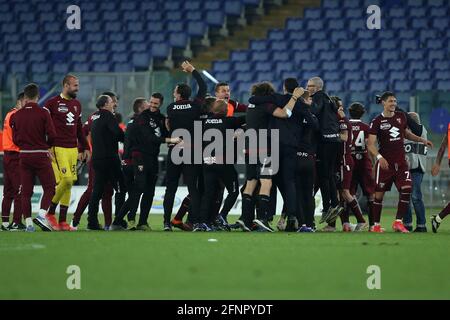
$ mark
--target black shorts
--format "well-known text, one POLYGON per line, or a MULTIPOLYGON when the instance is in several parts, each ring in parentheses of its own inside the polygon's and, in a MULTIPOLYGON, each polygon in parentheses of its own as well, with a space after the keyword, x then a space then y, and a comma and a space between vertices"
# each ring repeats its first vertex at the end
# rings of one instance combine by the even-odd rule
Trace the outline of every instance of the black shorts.
POLYGON ((272 179, 275 174, 272 167, 271 161, 269 160, 266 161, 267 157, 263 162, 258 161, 258 163, 256 164, 246 164, 246 180, 272 179))

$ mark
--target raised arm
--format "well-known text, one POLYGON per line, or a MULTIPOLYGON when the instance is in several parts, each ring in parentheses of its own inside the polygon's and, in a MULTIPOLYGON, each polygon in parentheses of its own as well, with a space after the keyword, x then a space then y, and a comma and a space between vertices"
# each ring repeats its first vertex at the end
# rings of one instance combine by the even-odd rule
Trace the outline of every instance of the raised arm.
POLYGON ((273 112, 273 116, 277 117, 278 118, 287 118, 291 116, 293 108, 295 107, 297 101, 303 94, 305 90, 300 87, 295 89, 291 98, 288 103, 283 107, 285 108, 278 108, 273 112))
POLYGON ((195 99, 198 100, 203 100, 206 96, 207 90, 207 86, 200 74, 190 62, 186 61, 184 61, 181 66, 184 72, 192 73, 192 75, 196 81, 198 85, 198 91, 195 99))
POLYGON ((425 144, 427 146, 431 148, 433 148, 433 146, 432 142, 428 140, 418 136, 413 133, 408 129, 406 129, 405 132, 405 138, 412 141, 425 144))

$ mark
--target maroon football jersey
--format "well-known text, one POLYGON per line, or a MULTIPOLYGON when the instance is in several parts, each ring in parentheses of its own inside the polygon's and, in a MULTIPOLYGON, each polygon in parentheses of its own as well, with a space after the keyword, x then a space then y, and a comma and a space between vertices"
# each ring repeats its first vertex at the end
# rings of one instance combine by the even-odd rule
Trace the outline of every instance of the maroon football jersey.
POLYGON ((401 112, 395 112, 393 116, 389 118, 383 116, 383 114, 378 115, 375 119, 373 119, 370 125, 369 134, 376 135, 379 143, 379 152, 388 162, 391 165, 396 163, 401 164, 406 163, 404 144, 405 131, 407 127, 407 120, 405 114, 401 112))
POLYGON ((348 136, 347 141, 344 141, 343 146, 343 160, 345 164, 346 160, 351 158, 352 146, 353 141, 352 130, 352 126, 348 119, 345 117, 339 120, 340 128, 341 132, 346 130, 348 132, 348 136))
POLYGON ((54 144, 55 146, 67 148, 72 148, 77 147, 79 141, 81 149, 86 149, 87 147, 86 139, 82 131, 81 113, 82 113, 80 102, 76 99, 65 99, 60 94, 46 101, 44 108, 49 111, 54 124, 57 135, 54 144))
POLYGON ((352 143, 352 154, 355 161, 364 161, 368 159, 368 153, 366 144, 366 140, 369 135, 369 127, 370 126, 358 119, 351 119, 350 122, 352 125, 353 142, 352 143))

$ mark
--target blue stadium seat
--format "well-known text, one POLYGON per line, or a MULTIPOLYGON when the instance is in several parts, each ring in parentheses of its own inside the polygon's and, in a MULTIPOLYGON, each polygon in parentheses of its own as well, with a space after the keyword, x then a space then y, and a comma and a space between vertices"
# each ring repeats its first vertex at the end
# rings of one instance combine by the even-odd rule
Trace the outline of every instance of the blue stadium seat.
POLYGON ((409 11, 409 16, 412 17, 419 18, 423 18, 427 16, 427 9, 424 7, 414 7, 416 8, 411 8, 409 11))
POLYGON ((427 70, 414 70, 412 74, 412 79, 417 80, 425 80, 432 79, 433 76, 432 75, 431 71, 427 70))
POLYGON ((322 18, 322 11, 321 9, 311 8, 306 8, 304 12, 304 19, 308 19, 315 20, 322 18))
POLYGON ((88 46, 83 42, 70 42, 68 46, 68 51, 71 52, 84 52, 87 50, 88 46))
POLYGON ((49 72, 49 68, 48 64, 44 62, 39 62, 41 63, 35 63, 31 64, 31 71, 34 73, 47 73, 49 72))
POLYGON ((91 57, 91 61, 94 62, 99 62, 103 63, 108 61, 108 54, 104 53, 93 53, 91 57))
POLYGON ((407 65, 405 61, 398 60, 400 61, 389 61, 388 64, 387 69, 391 71, 404 70, 406 69, 406 65, 407 65))
POLYGON ((351 71, 355 71, 360 70, 361 66, 361 63, 357 61, 345 61, 342 66, 343 70, 351 71))
POLYGON ((230 59, 233 61, 248 61, 249 57, 249 55, 248 51, 242 50, 236 50, 231 53, 230 59))
POLYGON ((323 0, 322 3, 323 8, 332 9, 336 9, 340 7, 341 5, 342 4, 338 1, 334 0, 323 0))
POLYGON ((76 72, 88 72, 89 70, 89 63, 85 63, 81 62, 79 63, 74 63, 73 67, 73 71, 76 72))
MULTIPOLYGON (((185 26, 184 22, 180 21, 168 21, 166 25, 166 30, 170 32, 181 32, 184 30, 185 26)), ((194 23, 199 23, 197 22, 191 22, 194 23)))
POLYGON ((260 71, 267 72, 273 69, 271 63, 265 62, 256 62, 253 69, 255 71, 260 71))
POLYGON ((124 2, 120 2, 120 7, 121 11, 133 11, 137 10, 137 3, 135 2, 126 1, 124 2))
POLYGON ((399 19, 394 19, 390 21, 389 26, 391 28, 395 30, 398 29, 408 29, 409 27, 408 20, 405 18, 397 18, 399 19))
POLYGON ((174 32, 176 33, 171 33, 169 37, 169 43, 172 47, 177 48, 186 48, 189 39, 188 38, 186 33, 182 32, 174 32))
POLYGON ((296 18, 290 18, 286 20, 286 29, 289 30, 299 31, 303 31, 305 27, 304 25, 304 21, 296 18))
POLYGON ((405 71, 391 71, 389 74, 389 78, 391 82, 397 80, 407 80, 408 78, 408 73, 405 71))
POLYGON ((84 23, 84 27, 87 28, 85 29, 90 31, 88 32, 99 32, 103 31, 101 23, 97 21, 87 21, 84 23))
POLYGON ((86 38, 87 43, 88 42, 99 42, 104 41, 104 35, 103 33, 95 32, 93 33, 89 32, 86 38))
POLYGON ((402 80, 398 80, 394 82, 394 90, 397 92, 404 92, 414 90, 415 86, 414 81, 402 80))
POLYGON ((286 38, 284 30, 276 29, 272 29, 274 30, 269 31, 268 35, 268 39, 271 40, 284 40, 286 38))
POLYGON ((325 25, 323 20, 312 20, 307 22, 307 30, 317 30, 315 31, 323 30, 325 25))
POLYGON ((231 1, 226 1, 224 4, 224 10, 227 15, 236 16, 240 16, 243 9, 241 1, 229 0, 231 1))
POLYGON ((130 32, 139 33, 137 32, 142 32, 145 30, 144 25, 144 23, 139 21, 129 21, 126 26, 127 26, 127 30, 130 32))
POLYGON ((275 65, 275 71, 278 76, 282 74, 284 72, 290 72, 290 71, 294 72, 296 68, 294 63, 292 62, 277 62, 275 65))
POLYGON ((343 41, 339 41, 338 48, 338 49, 343 50, 354 50, 357 46, 356 41, 354 40, 341 40, 343 41))
POLYGON ((233 79, 234 81, 234 77, 232 77, 232 73, 230 72, 219 72, 215 74, 215 78, 219 80, 221 82, 232 82, 233 79))
POLYGON ((273 51, 272 54, 272 60, 273 62, 280 61, 288 61, 291 59, 290 52, 283 50, 281 51, 273 51))
POLYGON ((209 10, 217 10, 221 9, 221 2, 217 0, 213 0, 211 1, 206 1, 204 4, 204 9, 209 10))
POLYGON ((429 61, 438 60, 444 60, 446 55, 444 50, 429 50, 428 53, 428 59, 429 61))
POLYGON ((355 50, 343 50, 339 52, 339 60, 344 61, 355 60, 359 59, 359 52, 355 50))
POLYGON ((426 70, 428 67, 428 65, 426 61, 422 60, 411 60, 409 63, 409 71, 411 72, 417 70, 426 70))
POLYGON ((431 90, 433 89, 434 85, 433 81, 430 81, 430 79, 423 81, 417 81, 415 84, 415 89, 420 91, 424 91, 431 90))
POLYGON ((450 71, 448 70, 439 70, 434 73, 434 78, 437 80, 450 80, 450 71))
POLYGON ((327 40, 323 40, 321 41, 317 41, 313 42, 313 51, 318 52, 316 51, 329 50, 331 49, 331 45, 329 41, 327 40))
POLYGON ((412 50, 406 52, 406 58, 409 60, 421 60, 425 59, 426 53, 426 51, 424 50, 412 50))
POLYGON ((319 53, 319 60, 326 61, 333 61, 337 59, 338 53, 337 51, 323 51, 319 53))
POLYGON ((377 32, 377 38, 381 40, 391 40, 396 38, 396 35, 394 31, 392 30, 379 30, 383 32, 377 32))
POLYGON ((28 59, 28 60, 30 63, 43 62, 47 60, 46 55, 47 54, 40 52, 36 52, 38 53, 32 54, 30 55, 28 59))
POLYGON ((117 63, 124 63, 129 61, 128 54, 126 53, 115 53, 111 55, 111 60, 117 63))
POLYGON ((325 83, 325 87, 329 92, 333 92, 342 91, 344 87, 342 81, 328 81, 325 83))
MULTIPOLYGON (((379 54, 377 51, 369 50, 362 50, 361 53, 361 60, 369 61, 374 60, 378 60, 379 56, 379 54)), ((349 51, 351 50, 346 50, 349 51)))
POLYGON ((415 30, 408 29, 404 30, 400 30, 398 34, 398 38, 402 39, 411 40, 416 39, 417 37, 417 31, 415 30))
POLYGON ((200 21, 189 21, 187 26, 188 34, 191 36, 201 37, 202 36, 206 33, 206 26, 204 22, 200 21))
POLYGON ((374 92, 381 92, 385 91, 389 89, 386 81, 382 80, 383 81, 370 81, 369 84, 369 91, 374 92))
POLYGON ((148 38, 149 42, 163 42, 165 41, 167 37, 166 33, 162 32, 158 32, 156 33, 150 33, 148 38))
POLYGON ((269 59, 269 52, 265 51, 253 51, 251 54, 251 61, 268 61, 269 59))
POLYGON ((134 11, 123 11, 123 14, 122 19, 125 21, 123 22, 138 21, 141 19, 140 16, 140 12, 136 11, 132 10, 134 11))
POLYGON ((264 81, 273 82, 274 78, 274 76, 272 72, 270 71, 259 71, 261 72, 256 72, 255 81, 256 79, 259 83, 260 82, 264 81))
POLYGON ((206 23, 211 26, 219 27, 223 25, 225 21, 225 15, 223 11, 221 10, 214 10, 206 12, 205 16, 206 18, 206 23))
POLYGON ((358 92, 362 92, 367 90, 367 82, 363 81, 349 81, 349 87, 348 85, 349 90, 358 92))
POLYGON ((344 77, 343 77, 346 82, 351 81, 357 81, 355 80, 361 81, 365 80, 365 77, 362 71, 358 70, 359 71, 345 71, 344 73, 344 77))
POLYGON ((386 75, 385 71, 381 70, 377 71, 374 70, 368 73, 368 79, 371 80, 375 81, 386 80, 386 75))
POLYGON ((296 31, 288 31, 287 36, 287 38, 291 40, 302 41, 306 41, 308 38, 308 34, 306 33, 300 33, 296 31))
POLYGON ((388 52, 386 47, 385 51, 383 51, 381 57, 383 62, 386 62, 392 60, 399 60, 400 58, 400 52, 391 48, 390 48, 388 52))
POLYGON ((227 61, 214 61, 213 66, 213 70, 217 72, 227 72, 231 70, 231 62, 227 61))
POLYGON ((412 18, 411 21, 411 26, 412 28, 420 30, 425 29, 429 27, 428 19, 426 18, 412 18))
POLYGON ((104 25, 104 29, 106 32, 110 32, 112 33, 116 32, 120 32, 122 28, 122 23, 120 22, 109 22, 104 25))
POLYGON ((311 32, 310 39, 311 41, 324 40, 328 39, 329 37, 327 32, 323 31, 317 31, 312 33, 311 32))
POLYGON ((432 62, 432 66, 434 70, 445 70, 450 72, 450 62, 447 60, 435 60, 432 62))
POLYGON ((333 43, 337 43, 342 40, 347 40, 350 38, 348 32, 347 32, 343 30, 336 30, 331 32, 331 37, 330 35, 331 40, 333 43))
MULTIPOLYGON (((133 42, 143 42, 147 41, 146 36, 145 34, 141 33, 129 33, 128 40, 128 41, 133 42)), ((112 50, 118 52, 127 50, 125 49, 127 48, 120 47, 120 49, 118 49, 118 45, 120 44, 116 44, 117 45, 113 46, 112 50)), ((126 46, 125 45, 124 43, 119 43, 122 45, 126 46)))
POLYGON ((152 11, 148 11, 146 14, 146 21, 147 23, 152 22, 162 22, 163 20, 163 12, 161 12, 155 11, 157 12, 152 11))
POLYGON ((403 40, 401 43, 401 47, 400 45, 401 50, 406 51, 411 50, 415 50, 419 49, 420 46, 418 41, 410 40, 403 40))
POLYGON ((433 18, 446 17, 448 13, 448 8, 444 6, 442 7, 434 7, 430 9, 430 11, 429 16, 433 18))
POLYGON ((343 20, 339 20, 333 19, 328 21, 328 29, 333 31, 335 30, 339 30, 341 31, 345 29, 345 21, 343 20))
POLYGON ((181 11, 165 11, 165 13, 163 16, 163 20, 169 23, 171 22, 175 22, 185 20, 186 18, 181 11))
POLYGON ((159 3, 157 2, 146 2, 144 1, 140 3, 140 8, 142 11, 146 11, 157 12, 159 8, 158 9, 159 3))
POLYGON ((296 51, 293 56, 293 60, 297 65, 301 62, 303 61, 307 61, 312 59, 312 53, 309 51, 296 51))
POLYGON ((164 11, 169 12, 175 12, 180 10, 182 5, 181 2, 173 1, 165 1, 163 5, 164 9, 164 11))
POLYGON ((339 71, 325 71, 323 75, 324 79, 326 79, 328 81, 342 81, 342 79, 343 77, 341 72, 339 71))
POLYGON ((250 49, 254 51, 260 51, 267 50, 268 46, 268 43, 264 40, 252 40, 250 43, 250 49))
MULTIPOLYGON (((233 67, 232 68, 234 71, 245 72, 253 71, 253 66, 251 62, 243 61, 238 61, 233 63, 233 67)), ((231 71, 231 69, 230 69, 226 71, 231 71)))
POLYGON ((306 41, 293 41, 291 42, 290 43, 290 49, 295 52, 300 51, 309 51, 310 49, 310 43, 306 41))
POLYGON ((120 18, 119 11, 118 11, 115 9, 111 11, 103 11, 102 14, 102 20, 109 23, 109 22, 114 21, 120 21, 120 18))
POLYGON ((105 52, 107 51, 107 47, 105 42, 104 44, 103 42, 101 43, 92 43, 91 46, 91 51, 94 52, 105 52))
POLYGON ((330 71, 334 71, 341 70, 341 65, 339 61, 326 61, 322 63, 322 70, 330 71))
POLYGON ((150 62, 150 54, 147 52, 143 52, 139 53, 133 53, 132 56, 132 63, 135 67, 143 69, 142 68, 148 69, 150 62))
POLYGON ((439 39, 431 39, 427 40, 426 44, 426 48, 429 49, 443 49, 444 47, 444 42, 443 40, 438 38, 439 39))
MULTIPOLYGON (((356 102, 360 102, 364 104, 367 100, 368 96, 366 92, 352 92, 349 97, 350 103, 356 102)), ((372 97, 370 94, 370 98, 372 97)))
POLYGON ((187 1, 183 3, 183 10, 188 11, 201 11, 202 9, 202 3, 199 1, 187 1))
POLYGON ((114 63, 114 65, 112 71, 115 72, 129 72, 133 71, 133 65, 129 63, 114 63))
POLYGON ((97 72, 108 72, 110 71, 110 67, 109 63, 94 63, 93 66, 92 71, 97 72))
POLYGON ((54 73, 63 74, 67 74, 70 70, 70 66, 69 64, 61 63, 57 63, 52 66, 52 72, 54 73))
POLYGON ((88 54, 86 53, 73 53, 71 59, 74 62, 87 62, 88 60, 88 54))
POLYGON ((239 81, 247 82, 252 81, 253 81, 253 73, 247 72, 236 72, 235 74, 235 78, 240 80, 239 81))
POLYGON ((271 50, 288 50, 288 42, 286 41, 273 41, 271 42, 270 42, 269 46, 271 50))
POLYGON ((301 68, 299 69, 307 71, 316 70, 320 69, 319 64, 319 62, 315 61, 303 61, 301 64, 301 68))
POLYGON ((170 48, 168 44, 164 42, 160 43, 153 43, 151 46, 152 57, 164 59, 168 58, 168 57, 170 53, 170 48))
POLYGON ((400 7, 392 7, 394 8, 389 8, 388 13, 389 17, 396 18, 402 18, 406 16, 407 12, 406 13, 406 8, 400 7))
POLYGON ((356 32, 359 30, 363 30, 367 28, 366 23, 366 19, 364 16, 364 19, 350 19, 348 25, 348 30, 352 32, 356 32))
POLYGON ((49 79, 49 74, 47 73, 38 73, 34 72, 32 77, 32 81, 38 84, 44 84, 48 83, 49 79))

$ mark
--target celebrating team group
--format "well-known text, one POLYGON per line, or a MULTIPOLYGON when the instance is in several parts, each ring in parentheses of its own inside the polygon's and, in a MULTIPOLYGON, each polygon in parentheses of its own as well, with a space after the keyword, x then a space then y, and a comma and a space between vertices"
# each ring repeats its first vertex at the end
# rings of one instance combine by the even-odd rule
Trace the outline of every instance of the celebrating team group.
MULTIPOLYGON (((276 226, 280 231, 316 232, 314 195, 320 190, 323 208, 320 223, 325 223, 324 231, 335 231, 338 217, 342 222, 342 231, 359 231, 384 232, 380 223, 384 194, 395 184, 400 196, 392 229, 397 232, 410 232, 403 222, 410 205, 413 183, 404 145, 407 139, 414 145, 413 152, 422 155, 432 146, 416 116, 399 108, 394 92, 383 92, 379 98, 380 114, 373 119, 370 126, 361 121, 365 111, 363 103, 355 102, 348 107, 349 118, 345 113, 341 98, 325 93, 323 79, 316 77, 308 80, 306 89, 300 88, 297 79, 289 78, 283 81, 283 93, 277 93, 271 83, 265 82, 253 84, 248 105, 231 100, 228 83, 216 83, 214 96, 207 96, 207 86, 201 75, 190 62, 184 61, 181 66, 184 72, 191 73, 199 87, 195 95, 189 85, 181 83, 174 88, 173 101, 167 107, 167 117, 160 110, 165 98, 158 92, 148 98, 136 98, 132 107, 133 115, 125 128, 121 128, 115 115, 119 98, 114 92, 105 92, 96 99, 96 110, 83 125, 81 103, 76 99, 80 81, 73 75, 66 75, 62 82, 62 92, 39 106, 39 87, 33 83, 26 86, 18 97, 16 106, 7 114, 4 124, 4 190, 2 206, 2 230, 35 232, 35 224, 45 231, 77 231, 83 214, 87 207, 87 230, 150 230, 148 220, 158 179, 160 146, 167 143, 168 149, 165 180, 164 211, 164 231, 172 231, 173 226, 185 231, 208 231, 240 229, 244 231, 272 232, 278 191, 282 196, 283 210, 276 226), (71 197, 71 189, 77 178, 77 166, 86 162, 89 169, 88 187, 80 199, 71 223, 67 223, 67 213, 71 197), (39 212, 33 220, 31 201, 36 176, 43 188, 39 212), (181 176, 190 194, 184 199, 176 215, 172 217, 175 197, 181 176), (233 225, 228 223, 228 214, 235 204, 240 192, 242 200, 242 214, 233 225), (238 162, 245 165, 245 184, 240 188, 236 166, 238 162), (356 196, 359 187, 368 205, 363 212, 356 196), (98 215, 100 201, 104 215, 104 226, 100 225, 98 215), (199 127, 204 134, 201 140, 195 139, 199 127), (350 224, 350 213, 355 216, 357 224, 350 224), (112 212, 112 195, 116 204, 114 218, 112 212), (12 202, 14 206, 13 220, 9 221, 12 202), (118 150, 119 142, 123 142, 123 153, 118 150), (59 218, 55 214, 59 206, 59 218)), ((441 221, 450 211, 449 204, 440 214, 432 218, 433 231, 437 230, 441 221)), ((440 149, 436 163, 440 164, 442 153, 440 149)))

